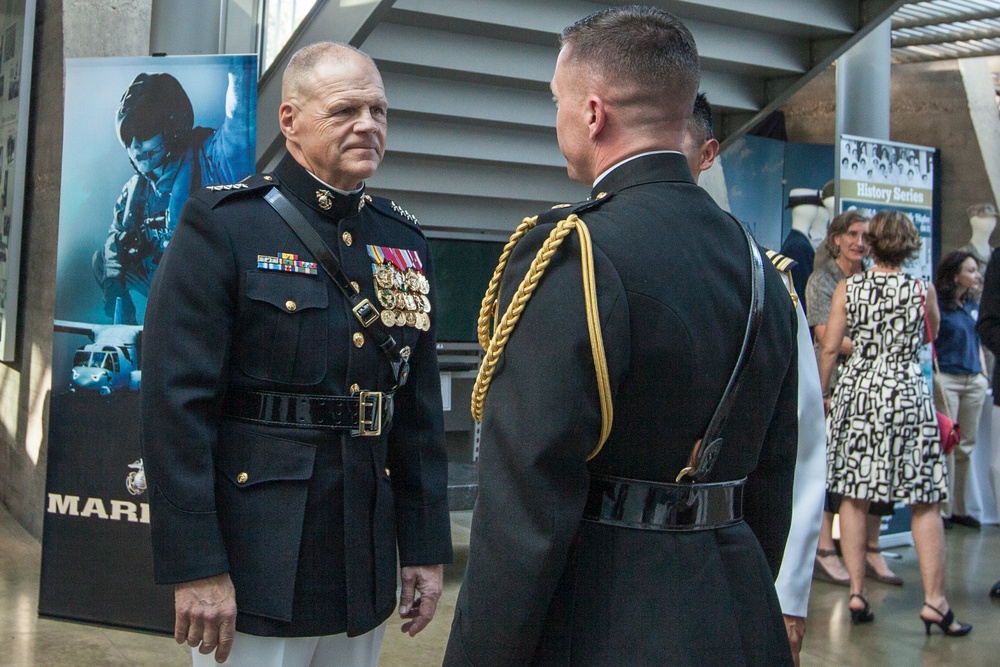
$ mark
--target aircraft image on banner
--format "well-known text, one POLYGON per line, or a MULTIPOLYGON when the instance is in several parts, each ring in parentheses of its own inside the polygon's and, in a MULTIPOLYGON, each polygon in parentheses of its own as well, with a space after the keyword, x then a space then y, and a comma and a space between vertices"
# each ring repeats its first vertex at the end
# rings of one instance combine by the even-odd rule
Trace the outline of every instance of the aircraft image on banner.
POLYGON ((92 342, 77 349, 74 354, 69 391, 94 392, 102 396, 109 396, 112 392, 127 389, 138 392, 141 382, 141 370, 139 364, 138 349, 141 345, 142 326, 122 324, 122 301, 120 297, 116 300, 114 324, 95 324, 62 320, 54 320, 54 330, 60 332, 88 335, 92 342))

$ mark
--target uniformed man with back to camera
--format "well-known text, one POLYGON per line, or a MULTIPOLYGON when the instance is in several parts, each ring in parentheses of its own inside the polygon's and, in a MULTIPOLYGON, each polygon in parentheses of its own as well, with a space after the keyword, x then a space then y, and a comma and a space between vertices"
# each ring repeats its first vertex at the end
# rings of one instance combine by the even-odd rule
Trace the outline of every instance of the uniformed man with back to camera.
POLYGON ((484 300, 479 340, 488 348, 473 396, 473 413, 482 417, 479 494, 473 517, 469 556, 444 665, 790 665, 792 660, 774 585, 789 524, 796 437, 795 310, 778 273, 752 239, 695 184, 681 148, 699 82, 699 59, 691 33, 673 16, 656 8, 629 6, 604 9, 565 29, 551 87, 557 104, 557 136, 571 179, 593 186, 591 198, 523 221, 484 300))
MULTIPOLYGON (((798 439, 793 488, 792 518, 779 572, 775 585, 795 665, 800 665, 800 654, 805 634, 815 552, 818 542, 825 494, 826 462, 825 416, 817 364, 811 335, 804 311, 802 295, 795 292, 792 270, 794 260, 768 250, 767 256, 781 273, 797 313, 798 408, 798 439)), ((714 138, 711 106, 704 93, 699 93, 685 133, 684 153, 687 157, 695 182, 699 182, 699 175, 712 167, 719 151, 719 142, 714 138)))
POLYGON ((135 173, 125 184, 115 206, 107 238, 92 260, 95 277, 103 292, 105 313, 114 316, 117 298, 122 298, 124 324, 138 324, 136 308, 131 291, 146 297, 153 276, 172 234, 184 204, 191 193, 204 186, 238 181, 254 172, 253 145, 247 109, 249 102, 247 87, 241 73, 229 73, 225 104, 225 119, 218 129, 194 126, 194 111, 188 95, 178 80, 170 73, 139 73, 122 96, 116 116, 117 135, 135 173))
POLYGON ((366 194, 364 181, 374 174, 385 152, 387 103, 380 74, 370 57, 350 46, 320 42, 296 52, 283 74, 279 121, 288 152, 272 172, 197 191, 189 200, 153 282, 146 319, 142 401, 145 466, 151 494, 154 573, 158 583, 175 585, 176 641, 189 643, 196 666, 224 661, 241 666, 376 666, 387 619, 396 607, 397 551, 402 587, 398 601, 403 630, 414 636, 432 619, 442 586, 442 565, 452 557, 440 378, 435 349, 436 294, 428 244, 415 218, 393 202, 366 194))

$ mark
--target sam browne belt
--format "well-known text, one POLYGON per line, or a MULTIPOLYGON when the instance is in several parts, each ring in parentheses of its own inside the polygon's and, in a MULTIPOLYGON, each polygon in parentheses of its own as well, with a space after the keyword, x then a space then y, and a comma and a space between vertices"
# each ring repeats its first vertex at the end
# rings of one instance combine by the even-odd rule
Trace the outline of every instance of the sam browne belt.
POLYGON ((739 523, 743 517, 743 495, 746 479, 717 483, 656 483, 594 474, 591 479, 589 492, 582 519, 586 521, 636 529, 664 531, 695 531, 721 528, 739 523))
POLYGON ((264 424, 343 430, 350 430, 354 436, 379 436, 383 427, 391 421, 393 395, 381 392, 362 391, 352 396, 307 395, 243 390, 230 390, 227 394, 223 406, 223 414, 228 417, 264 424))

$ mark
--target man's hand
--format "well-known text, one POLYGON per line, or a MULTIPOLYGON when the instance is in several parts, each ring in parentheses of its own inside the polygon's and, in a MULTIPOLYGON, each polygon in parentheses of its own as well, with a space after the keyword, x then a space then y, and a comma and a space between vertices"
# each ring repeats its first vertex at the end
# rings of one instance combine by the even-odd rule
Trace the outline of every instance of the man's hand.
POLYGON ((424 629, 434 616, 437 603, 441 595, 443 586, 443 565, 431 565, 429 566, 409 566, 401 568, 401 575, 402 587, 400 596, 399 613, 401 618, 410 619, 402 625, 401 631, 406 632, 412 637, 424 629), (414 600, 415 592, 419 593, 420 597, 414 600))
POLYGON ((806 632, 806 622, 805 618, 796 616, 783 615, 783 619, 785 624, 787 634, 791 648, 792 655, 795 666, 799 667, 800 661, 800 653, 804 636, 806 632))
POLYGON ((234 588, 228 572, 211 577, 175 585, 175 628, 174 637, 178 644, 188 643, 190 647, 199 647, 199 653, 207 655, 215 651, 216 663, 224 663, 232 648, 237 610, 234 588))

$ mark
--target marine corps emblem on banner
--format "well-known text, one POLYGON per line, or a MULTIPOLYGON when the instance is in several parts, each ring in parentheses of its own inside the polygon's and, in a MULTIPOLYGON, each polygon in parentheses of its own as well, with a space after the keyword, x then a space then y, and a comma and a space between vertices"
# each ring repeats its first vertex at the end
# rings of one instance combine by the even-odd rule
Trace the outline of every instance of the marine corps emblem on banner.
POLYGON ((382 322, 387 326, 409 326, 425 331, 429 329, 431 305, 427 296, 430 288, 429 282, 423 273, 421 260, 418 253, 413 250, 368 245, 366 249, 373 262, 372 267, 376 294, 383 309, 381 313, 382 322))

